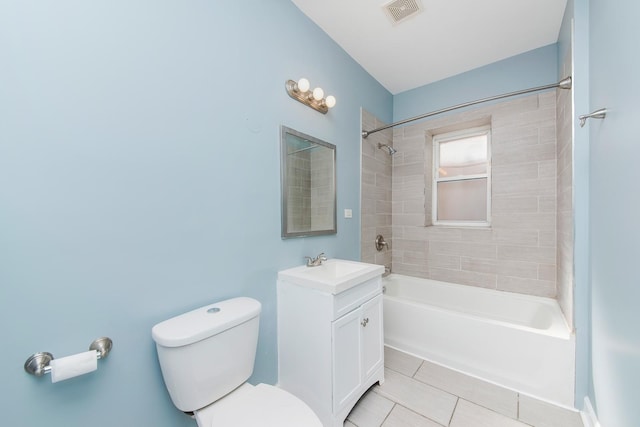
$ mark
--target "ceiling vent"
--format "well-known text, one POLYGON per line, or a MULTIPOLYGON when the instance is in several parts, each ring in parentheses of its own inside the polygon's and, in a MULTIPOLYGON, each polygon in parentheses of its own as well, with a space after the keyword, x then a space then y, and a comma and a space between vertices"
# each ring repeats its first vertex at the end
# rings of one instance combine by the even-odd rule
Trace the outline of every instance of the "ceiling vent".
POLYGON ((383 8, 393 24, 397 24, 406 20, 422 11, 422 6, 419 0, 393 0, 383 6, 383 8))

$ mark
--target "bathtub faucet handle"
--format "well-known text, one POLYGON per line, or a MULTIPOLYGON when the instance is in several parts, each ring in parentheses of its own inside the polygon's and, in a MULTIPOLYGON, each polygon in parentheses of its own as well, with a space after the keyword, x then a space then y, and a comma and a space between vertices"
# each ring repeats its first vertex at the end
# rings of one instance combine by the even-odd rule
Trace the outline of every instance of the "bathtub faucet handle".
POLYGON ((382 235, 377 235, 375 241, 375 246, 377 251, 380 252, 384 249, 383 248, 389 249, 389 246, 382 235))

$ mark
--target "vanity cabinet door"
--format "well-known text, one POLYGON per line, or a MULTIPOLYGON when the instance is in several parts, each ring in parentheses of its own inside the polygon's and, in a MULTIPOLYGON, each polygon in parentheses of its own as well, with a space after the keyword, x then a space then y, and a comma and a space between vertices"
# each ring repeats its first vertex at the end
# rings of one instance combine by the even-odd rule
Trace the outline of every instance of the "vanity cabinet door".
POLYGON ((370 376, 384 363, 383 346, 383 295, 379 295, 362 305, 361 323, 362 343, 362 359, 363 381, 370 376))
POLYGON ((340 410, 345 402, 349 400, 353 394, 359 392, 362 379, 362 350, 361 317, 362 309, 358 308, 334 321, 332 324, 332 331, 333 399, 333 409, 334 413, 340 410))

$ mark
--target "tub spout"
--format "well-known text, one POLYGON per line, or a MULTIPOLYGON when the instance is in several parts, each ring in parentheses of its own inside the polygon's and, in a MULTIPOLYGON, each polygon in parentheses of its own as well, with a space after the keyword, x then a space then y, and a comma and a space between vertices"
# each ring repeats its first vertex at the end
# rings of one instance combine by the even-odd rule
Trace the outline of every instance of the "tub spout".
POLYGON ((384 273, 383 272, 382 277, 387 277, 390 273, 391 275, 391 267, 387 266, 383 267, 385 268, 384 273))

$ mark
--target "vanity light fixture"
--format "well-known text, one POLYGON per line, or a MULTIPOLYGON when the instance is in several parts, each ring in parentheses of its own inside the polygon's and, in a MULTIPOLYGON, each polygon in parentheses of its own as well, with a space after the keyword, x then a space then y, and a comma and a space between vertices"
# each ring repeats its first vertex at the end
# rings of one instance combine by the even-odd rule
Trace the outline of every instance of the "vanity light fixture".
POLYGON ((326 114, 330 108, 334 107, 336 103, 336 98, 330 95, 325 98, 324 95, 324 91, 318 87, 310 91, 310 83, 306 78, 302 78, 297 81, 287 80, 286 85, 286 90, 290 97, 324 114, 326 114))

